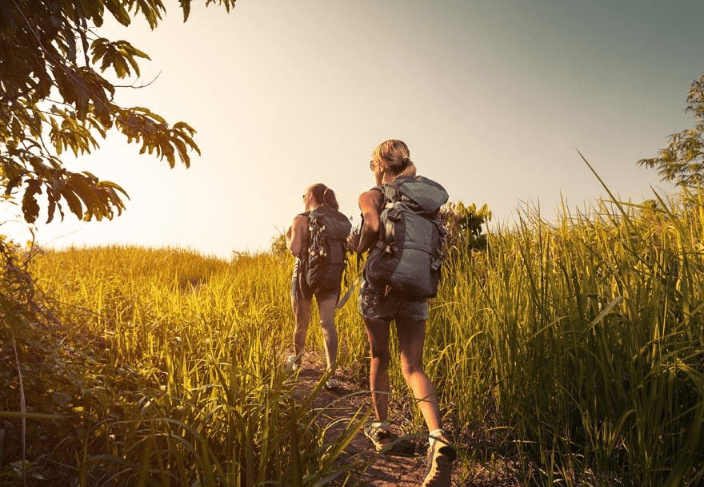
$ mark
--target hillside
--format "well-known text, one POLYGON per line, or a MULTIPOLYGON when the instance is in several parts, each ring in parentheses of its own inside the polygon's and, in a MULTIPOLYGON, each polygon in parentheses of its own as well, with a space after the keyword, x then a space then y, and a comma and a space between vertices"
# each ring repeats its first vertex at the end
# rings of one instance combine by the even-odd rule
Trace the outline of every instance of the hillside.
MULTIPOLYGON (((344 387, 339 396, 316 389, 322 338, 318 326, 311 326, 308 340, 310 363, 297 378, 286 375, 280 366, 289 350, 293 326, 288 291, 292 261, 285 253, 244 254, 226 262, 175 249, 109 248, 36 253, 28 262, 5 245, 2 288, 3 327, 0 331, 0 407, 2 458, 0 477, 9 486, 18 483, 23 458, 29 485, 316 485, 388 484, 418 480, 423 458, 371 460, 357 429, 369 403, 366 382, 367 340, 352 298, 337 314, 344 387)), ((484 251, 467 250, 461 228, 448 256, 439 297, 432 301, 425 348, 425 367, 438 389, 446 425, 460 452, 456 485, 699 485, 703 479, 704 351, 702 310, 704 210, 699 195, 644 205, 601 204, 588 213, 566 214, 553 224, 528 211, 519 227, 489 233, 484 251)), ((393 423, 403 434, 423 435, 422 422, 407 396, 397 362, 391 370, 393 423)))

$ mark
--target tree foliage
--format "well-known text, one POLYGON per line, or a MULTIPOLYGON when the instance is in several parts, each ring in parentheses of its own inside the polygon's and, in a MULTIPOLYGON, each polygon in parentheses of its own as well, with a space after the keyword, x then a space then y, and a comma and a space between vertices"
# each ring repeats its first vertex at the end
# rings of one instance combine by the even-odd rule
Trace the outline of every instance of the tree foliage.
MULTIPOLYGON (((128 142, 141 145, 140 153, 154 154, 174 167, 178 160, 189 167, 189 151, 200 152, 193 138, 195 130, 184 122, 170 123, 146 107, 122 107, 114 101, 116 90, 130 86, 113 84, 105 77, 113 75, 125 81, 140 75, 140 63, 150 57, 126 40, 111 40, 101 36, 99 31, 108 15, 127 27, 138 16, 144 17, 152 29, 156 28, 166 10, 162 0, 1 0, 0 5, 0 184, 6 199, 19 199, 26 222, 36 222, 40 209, 39 195, 45 195, 49 222, 59 213, 63 220, 65 209, 85 220, 111 218, 122 211, 127 194, 117 183, 101 180, 90 172, 70 172, 60 158, 67 150, 78 156, 95 150, 110 131, 121 133, 128 142)), ((206 5, 215 4, 224 6, 229 13, 236 0, 201 0, 206 5)), ((189 17, 192 0, 178 0, 185 20, 189 17)))
POLYGON ((659 152, 657 157, 639 160, 637 164, 650 168, 656 168, 662 180, 673 182, 681 186, 700 186, 704 181, 704 73, 700 78, 691 83, 687 100, 687 106, 685 111, 693 113, 696 121, 694 127, 671 135, 667 146, 659 152))
POLYGON ((451 252, 460 256, 473 251, 485 251, 488 244, 486 235, 483 227, 492 219, 493 215, 486 204, 477 209, 476 204, 466 205, 460 201, 448 203, 443 207, 439 215, 439 219, 445 228, 448 248, 451 252))

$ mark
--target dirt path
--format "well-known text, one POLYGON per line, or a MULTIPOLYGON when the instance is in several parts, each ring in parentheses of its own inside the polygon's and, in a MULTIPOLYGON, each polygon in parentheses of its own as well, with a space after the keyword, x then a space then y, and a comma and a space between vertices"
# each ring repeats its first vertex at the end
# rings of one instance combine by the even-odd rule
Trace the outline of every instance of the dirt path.
MULTIPOLYGON (((361 480, 371 487, 415 487, 421 485, 425 471, 425 460, 420 443, 416 446, 417 454, 413 457, 405 457, 377 454, 370 441, 360 432, 354 438, 346 450, 344 458, 356 457, 373 462, 361 480)), ((337 377, 340 381, 340 387, 330 391, 322 390, 314 400, 314 408, 323 411, 320 421, 322 427, 329 427, 325 436, 332 441, 339 435, 359 411, 366 412, 371 406, 370 398, 345 370, 338 370, 337 377)), ((298 375, 298 380, 304 393, 313 389, 324 372, 324 361, 312 351, 304 355, 304 364, 298 375)))
MULTIPOLYGON (((521 487, 518 472, 520 467, 515 460, 504 458, 493 449, 494 441, 480 430, 473 432, 464 432, 462 439, 454 438, 462 452, 485 452, 479 459, 461 455, 455 463, 453 473, 453 487, 521 487)), ((421 485, 426 471, 425 455, 427 440, 414 440, 416 455, 411 457, 406 457, 378 454, 361 430, 353 439, 341 459, 361 458, 371 465, 359 480, 371 487, 417 487, 421 485)), ((319 422, 321 427, 327 428, 326 439, 331 442, 338 438, 345 428, 359 411, 366 412, 371 408, 371 399, 366 386, 361 383, 358 371, 354 372, 342 368, 336 373, 341 386, 333 391, 321 390, 313 402, 316 411, 322 411, 319 422)), ((297 377, 301 394, 307 394, 316 386, 325 368, 324 358, 316 351, 304 353, 303 366, 297 377)))

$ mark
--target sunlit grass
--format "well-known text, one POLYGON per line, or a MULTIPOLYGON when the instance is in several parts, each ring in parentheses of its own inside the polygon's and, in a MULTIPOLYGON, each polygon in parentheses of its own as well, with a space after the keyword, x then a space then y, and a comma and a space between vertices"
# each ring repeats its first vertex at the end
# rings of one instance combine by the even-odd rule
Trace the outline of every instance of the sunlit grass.
POLYGON ((292 260, 285 256, 268 255, 245 256, 226 262, 179 250, 111 247, 48 252, 34 262, 39 282, 58 302, 66 324, 78 334, 100 338, 104 360, 94 374, 123 376, 125 390, 102 390, 100 386, 85 392, 96 401, 82 401, 91 430, 82 435, 82 445, 67 445, 77 449, 79 485, 126 485, 262 485, 273 482, 277 485, 322 485, 321 480, 338 479, 340 486, 355 464, 339 465, 334 462, 361 423, 351 420, 347 432, 332 444, 323 443, 324 428, 314 421, 319 412, 294 397, 295 382, 284 374, 281 365, 292 334, 288 288, 292 260))
POLYGON ((636 485, 695 485, 702 479, 704 392, 702 297, 704 267, 701 240, 703 234, 701 201, 696 197, 640 206, 622 205, 620 210, 605 202, 585 213, 571 214, 565 207, 558 223, 548 223, 532 208, 522 213, 518 228, 492 233, 488 252, 456 263, 458 272, 446 278, 430 335, 433 375, 438 378, 446 403, 455 405, 460 425, 473 420, 490 404, 512 432, 508 437, 535 467, 529 474, 542 485, 579 485, 589 477, 619 477, 636 485))
MULTIPOLYGON (((438 298, 432 300, 425 354, 426 368, 440 394, 447 427, 454 432, 463 457, 478 454, 463 448, 463 434, 475 425, 489 425, 504 442, 502 453, 517 456, 525 482, 540 485, 608 485, 611 480, 637 486, 694 485, 702 481, 704 457, 704 324, 702 318, 704 208, 700 194, 635 205, 602 202, 581 212, 563 208, 559 219, 548 223, 534 207, 521 211, 519 225, 490 232, 487 252, 450 251, 438 298)), ((80 485, 92 485, 109 471, 113 484, 172 485, 320 485, 334 477, 353 486, 356 476, 335 460, 364 418, 345 418, 349 425, 334 444, 325 443, 321 414, 292 392, 296 382, 283 375, 280 364, 289 351, 293 326, 289 294, 292 259, 284 254, 242 255, 228 262, 178 250, 110 247, 44 253, 33 262, 39 284, 57 301, 64 326, 102 348, 102 358, 93 372, 96 377, 112 377, 106 384, 95 378, 71 406, 85 408, 86 429, 74 444, 80 485)), ((341 365, 358 377, 361 391, 367 371, 367 344, 355 294, 337 314, 341 365)), ((396 363, 392 369, 393 413, 413 434, 425 431, 396 363)), ((321 327, 310 326, 308 347, 322 348, 321 327)), ((351 261, 351 283, 358 267, 351 261)))

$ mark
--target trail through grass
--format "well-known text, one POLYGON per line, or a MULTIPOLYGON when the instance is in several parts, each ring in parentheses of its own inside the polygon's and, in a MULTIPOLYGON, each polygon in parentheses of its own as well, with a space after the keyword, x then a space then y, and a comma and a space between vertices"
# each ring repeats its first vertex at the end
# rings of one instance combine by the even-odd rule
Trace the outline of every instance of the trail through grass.
MULTIPOLYGON (((667 200, 658 196, 642 205, 603 202, 580 213, 564 208, 558 221, 546 222, 536 209, 526 208, 516 228, 498 228, 488 235, 486 252, 468 251, 459 239, 450 251, 438 297, 432 301, 425 353, 425 366, 440 395, 447 428, 457 441, 461 457, 457 482, 469 484, 477 477, 474 466, 505 458, 525 485, 580 485, 697 486, 704 480, 704 353, 703 336, 704 206, 701 194, 686 194, 667 200)), ((293 328, 289 298, 291 257, 276 252, 241 256, 227 262, 180 250, 114 247, 42 253, 31 262, 37 284, 55 306, 54 333, 65 338, 48 346, 41 334, 19 337, 18 356, 29 365, 39 349, 54 359, 45 366, 21 366, 31 413, 61 416, 53 425, 63 438, 46 442, 53 452, 67 452, 59 469, 65 479, 77 479, 77 485, 323 485, 355 485, 363 466, 348 468, 337 462, 350 435, 331 442, 315 418, 316 410, 295 394, 296 385, 279 367, 289 350, 293 328)), ((338 312, 341 363, 361 390, 365 389, 367 342, 354 297, 338 312)), ((395 362, 391 372, 394 418, 407 433, 422 435, 425 431, 395 362)), ((5 365, 8 390, 0 411, 16 413, 17 374, 5 365)), ((323 345, 319 327, 311 326, 307 344, 313 351, 323 345)), ((10 478, 13 469, 4 462, 0 474, 10 478)), ((43 442, 29 433, 29 445, 43 442)), ((40 460, 30 459, 41 475, 40 460)))

